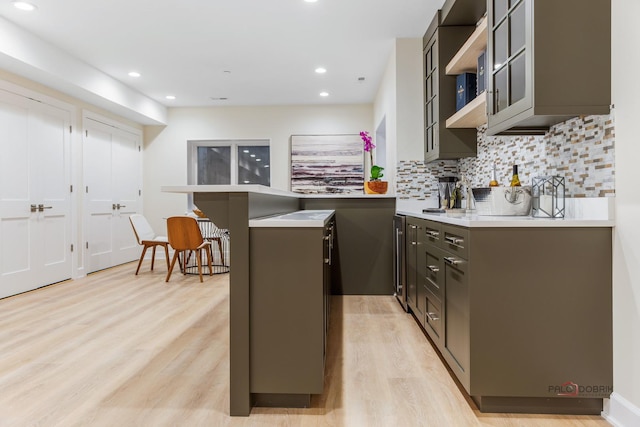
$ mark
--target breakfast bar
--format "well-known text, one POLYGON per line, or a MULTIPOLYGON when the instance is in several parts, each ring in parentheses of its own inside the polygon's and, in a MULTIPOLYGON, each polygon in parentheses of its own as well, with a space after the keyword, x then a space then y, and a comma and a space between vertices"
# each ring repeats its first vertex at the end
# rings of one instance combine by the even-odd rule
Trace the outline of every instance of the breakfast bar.
MULTIPOLYGON (((269 376, 266 361, 257 359, 258 349, 265 354, 264 341, 254 334, 257 316, 271 316, 260 304, 266 304, 264 289, 255 290, 259 283, 258 276, 266 274, 265 264, 270 256, 278 256, 278 247, 294 249, 286 255, 292 256, 296 248, 305 248, 306 234, 322 236, 328 210, 335 223, 331 236, 331 264, 326 273, 329 279, 324 295, 339 294, 389 295, 392 278, 392 239, 390 227, 396 207, 395 196, 354 194, 307 195, 278 190, 258 185, 189 185, 161 187, 162 192, 193 194, 195 205, 218 226, 230 230, 230 274, 230 415, 248 416, 255 405, 307 406, 309 393, 321 393, 322 381, 303 394, 301 384, 295 384, 290 392, 286 392, 288 385, 269 376)), ((276 263, 274 259, 269 271, 287 277, 300 271, 287 272, 293 264, 282 262, 276 263)), ((321 345, 314 356, 320 358, 324 357, 321 345)), ((325 329, 328 321, 327 297, 325 307, 326 312, 325 329)), ((264 282, 267 286, 275 281, 275 277, 264 282)), ((275 354, 267 354, 266 358, 274 360, 275 354)), ((321 257, 316 264, 321 267, 324 262, 321 257)), ((278 324, 278 320, 270 319, 271 323, 278 324)))

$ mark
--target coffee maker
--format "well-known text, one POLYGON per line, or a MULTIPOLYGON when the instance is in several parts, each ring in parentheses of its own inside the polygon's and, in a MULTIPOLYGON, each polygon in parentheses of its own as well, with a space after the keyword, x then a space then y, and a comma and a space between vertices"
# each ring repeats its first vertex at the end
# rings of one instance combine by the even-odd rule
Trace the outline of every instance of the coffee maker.
POLYGON ((454 190, 458 181, 458 177, 452 176, 438 177, 438 189, 439 209, 461 208, 461 198, 455 198, 452 204, 452 195, 454 194, 454 190))

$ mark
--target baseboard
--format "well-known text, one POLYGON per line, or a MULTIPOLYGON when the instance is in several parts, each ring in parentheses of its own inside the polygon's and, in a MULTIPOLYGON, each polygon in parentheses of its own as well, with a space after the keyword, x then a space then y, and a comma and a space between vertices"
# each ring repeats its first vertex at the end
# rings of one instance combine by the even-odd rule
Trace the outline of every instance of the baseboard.
POLYGON ((610 397, 609 403, 605 405, 602 415, 607 421, 615 427, 629 427, 640 426, 640 408, 636 406, 620 395, 614 392, 610 397))

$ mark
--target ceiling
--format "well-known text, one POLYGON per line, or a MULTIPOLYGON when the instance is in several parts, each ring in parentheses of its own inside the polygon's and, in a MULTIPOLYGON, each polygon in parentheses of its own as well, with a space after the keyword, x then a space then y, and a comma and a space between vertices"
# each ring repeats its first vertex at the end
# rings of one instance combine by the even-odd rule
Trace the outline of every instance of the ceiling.
POLYGON ((130 88, 167 107, 236 105, 283 105, 369 103, 373 101, 396 38, 422 37, 435 11, 442 6, 443 0, 318 0, 315 4, 301 0, 116 0, 102 1, 80 0, 31 0, 38 7, 33 13, 15 9, 10 0, 0 0, 0 16, 119 81, 130 88), (315 74, 316 67, 327 68, 326 74, 315 74), (134 78, 127 74, 135 69, 142 77, 134 78), (330 93, 326 98, 318 95, 323 91, 330 93), (175 95, 174 101, 166 99, 167 95, 175 95))

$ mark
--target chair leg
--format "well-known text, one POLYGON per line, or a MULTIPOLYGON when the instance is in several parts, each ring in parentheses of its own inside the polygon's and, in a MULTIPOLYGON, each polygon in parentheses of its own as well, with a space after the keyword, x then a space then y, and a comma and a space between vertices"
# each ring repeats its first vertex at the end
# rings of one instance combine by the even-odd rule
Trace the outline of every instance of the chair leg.
POLYGON ((171 264, 169 268, 167 276, 165 281, 168 282, 169 280, 173 269, 177 258, 178 258, 180 252, 176 251, 175 250, 174 255, 171 264))
POLYGON ((168 269, 169 269, 170 263, 169 255, 168 244, 163 244, 162 246, 164 247, 166 260, 167 268, 168 269))
POLYGON ((156 249, 157 245, 153 245, 152 248, 152 254, 151 267, 151 271, 153 271, 154 267, 154 263, 155 259, 156 249))
POLYGON ((213 274, 213 268, 212 261, 213 263, 212 245, 209 245, 207 249, 207 254, 209 270, 209 275, 212 276, 213 274))
POLYGON ((201 249, 198 249, 196 252, 197 263, 200 281, 201 282, 203 282, 202 271, 201 249))
POLYGON ((143 248, 139 261, 135 274, 136 275, 138 275, 139 271, 140 268, 146 252, 148 247, 148 246, 145 245, 143 248))
POLYGON ((222 248, 221 239, 219 238, 218 237, 217 241, 220 254, 221 260, 221 262, 223 266, 225 265, 224 258, 224 253, 222 248))

